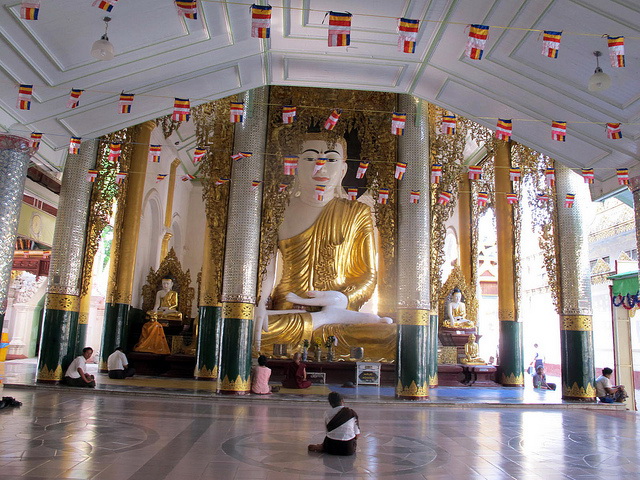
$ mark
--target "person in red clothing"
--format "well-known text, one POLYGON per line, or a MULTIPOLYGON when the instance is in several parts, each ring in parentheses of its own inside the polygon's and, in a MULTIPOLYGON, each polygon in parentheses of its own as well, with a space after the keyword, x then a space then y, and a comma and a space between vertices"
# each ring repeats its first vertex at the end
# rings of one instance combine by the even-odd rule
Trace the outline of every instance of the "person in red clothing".
POLYGON ((311 382, 306 377, 306 365, 301 362, 301 354, 298 352, 294 354, 292 362, 285 367, 285 377, 282 383, 284 388, 299 389, 303 389, 311 386, 311 382))

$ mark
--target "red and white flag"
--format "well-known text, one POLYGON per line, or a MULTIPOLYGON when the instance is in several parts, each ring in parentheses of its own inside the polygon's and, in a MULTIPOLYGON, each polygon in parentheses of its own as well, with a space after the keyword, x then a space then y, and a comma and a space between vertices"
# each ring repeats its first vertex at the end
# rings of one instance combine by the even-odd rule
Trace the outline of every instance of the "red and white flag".
POLYGON ((521 168, 517 167, 515 168, 510 168, 510 172, 509 173, 510 177, 510 181, 515 182, 520 181, 521 177, 521 168))
POLYGON ((394 175, 397 180, 402 180, 403 177, 406 172, 407 164, 408 163, 402 162, 397 162, 396 165, 395 169, 395 173, 394 175))
POLYGON ((414 204, 418 204, 420 200, 420 191, 418 190, 411 190, 410 195, 410 203, 414 204))
POLYGON ((359 179, 365 178, 364 177, 369 166, 369 162, 360 162, 359 165, 358 169, 356 173, 356 178, 359 179))
POLYGON ((482 178, 482 170, 483 172, 482 166, 476 165, 475 166, 471 165, 469 166, 468 167, 468 178, 471 180, 478 180, 482 178))
POLYGON ((325 122, 324 127, 327 130, 333 130, 339 119, 341 114, 341 110, 337 109, 335 109, 327 119, 325 122))
POLYGON ((325 185, 316 185, 315 190, 316 196, 316 200, 319 201, 323 201, 324 197, 324 194, 326 187, 325 185))
POLYGON ((356 188, 351 187, 347 189, 347 191, 348 199, 353 201, 357 199, 358 189, 356 188))
POLYGON ((518 203, 518 195, 514 193, 507 193, 506 196, 507 202, 512 205, 518 203))
POLYGON ((207 152, 206 148, 198 147, 194 150, 193 159, 193 163, 196 164, 202 161, 202 160, 205 156, 207 152))
POLYGON ((546 185, 549 187, 554 187, 555 185, 555 168, 549 168, 545 170, 545 177, 546 185))
POLYGON ((297 108, 294 106, 283 106, 282 114, 282 118, 283 124, 292 124, 295 120, 297 113, 297 108))
POLYGON ((122 144, 119 142, 115 142, 110 144, 110 149, 108 157, 108 161, 112 162, 116 162, 119 158, 121 154, 122 148, 122 144))
POLYGON ((300 157, 294 156, 284 156, 284 174, 287 175, 295 175, 297 170, 298 164, 298 158, 300 157))
POLYGON ((126 178, 128 174, 124 172, 118 172, 117 174, 116 172, 116 176, 115 180, 118 185, 122 183, 126 178))
POLYGON ((69 154, 78 154, 79 152, 80 147, 81 143, 81 137, 71 137, 70 139, 69 148, 68 150, 69 154))
POLYGON ((148 161, 154 163, 159 163, 160 161, 162 146, 153 144, 149 147, 148 157, 148 161))
POLYGON ((439 195, 438 200, 438 204, 445 205, 449 203, 452 197, 452 192, 448 191, 442 191, 439 195))
POLYGON ((378 197, 377 201, 378 203, 383 205, 388 203, 389 193, 389 189, 387 188, 380 188, 378 193, 378 197))
POLYGON ((67 108, 74 109, 78 107, 79 105, 79 99, 82 94, 85 91, 81 89, 72 89, 67 103, 67 108))
POLYGON ((575 200, 575 194, 569 193, 567 193, 565 199, 565 201, 564 206, 567 208, 573 208, 575 200))

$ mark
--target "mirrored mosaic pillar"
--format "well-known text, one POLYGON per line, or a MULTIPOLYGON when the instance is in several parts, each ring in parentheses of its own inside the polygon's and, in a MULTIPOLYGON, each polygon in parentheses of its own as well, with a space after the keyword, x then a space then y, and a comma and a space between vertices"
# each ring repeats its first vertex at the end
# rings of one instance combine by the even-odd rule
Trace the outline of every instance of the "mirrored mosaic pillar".
POLYGON ((257 294, 257 280, 259 264, 260 229, 262 197, 262 185, 252 191, 250 182, 263 179, 264 159, 268 113, 268 87, 260 87, 244 93, 244 122, 235 126, 234 152, 243 151, 254 152, 250 158, 234 162, 232 168, 229 203, 222 293, 222 332, 219 392, 240 395, 250 392, 251 349, 254 311, 257 294))
POLYGON ((588 239, 588 219, 591 202, 590 191, 582 176, 556 162, 556 184, 558 227, 558 258, 561 292, 561 313, 560 311, 561 346, 562 398, 580 401, 595 401, 595 372, 593 338, 591 285, 588 239), (567 194, 575 194, 573 208, 566 208, 565 201, 567 194))
POLYGON ((510 141, 497 141, 495 152, 495 207, 498 257, 498 305, 500 366, 499 367, 499 381, 503 386, 516 387, 524 387, 524 367, 522 323, 518 318, 516 304, 515 281, 515 247, 513 214, 512 209, 516 208, 508 203, 506 196, 512 189, 509 173, 511 162, 510 141))
POLYGON ((4 134, 0 134, 0 331, 1 333, 6 311, 8 289, 13 262, 16 234, 27 171, 30 157, 29 140, 16 136, 4 134))
POLYGON ((46 298, 37 376, 37 382, 57 382, 62 380, 64 370, 84 345, 77 345, 77 341, 84 341, 87 324, 78 325, 80 305, 80 287, 88 213, 92 187, 93 183, 86 181, 87 171, 95 166, 99 140, 92 139, 82 143, 78 154, 69 154, 66 159, 59 200, 49 273, 48 292, 46 298))
POLYGON ((430 204, 429 137, 427 104, 409 95, 399 95, 398 112, 407 113, 407 120, 404 135, 398 138, 398 160, 407 163, 406 173, 397 183, 398 226, 397 245, 398 286, 397 291, 398 305, 397 376, 396 397, 408 400, 428 399, 432 357, 430 353, 430 324, 432 320, 430 296, 430 204), (411 203, 411 191, 420 191, 419 203, 411 203))

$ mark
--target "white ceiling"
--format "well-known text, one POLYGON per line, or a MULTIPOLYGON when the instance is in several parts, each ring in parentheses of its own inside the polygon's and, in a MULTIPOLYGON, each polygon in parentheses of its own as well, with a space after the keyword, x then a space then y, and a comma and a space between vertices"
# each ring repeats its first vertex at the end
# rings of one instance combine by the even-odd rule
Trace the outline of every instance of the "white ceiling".
MULTIPOLYGON (((92 0, 42 0, 39 21, 21 21, 19 0, 0 0, 0 125, 6 130, 45 133, 37 161, 61 170, 70 136, 94 137, 172 112, 173 97, 191 98, 192 106, 266 84, 376 90, 410 93, 494 128, 496 117, 514 119, 513 138, 574 168, 594 167, 598 181, 593 192, 596 196, 616 189, 615 168, 627 167, 639 175, 638 148, 640 133, 640 0, 273 0, 271 40, 250 38, 250 0, 198 0, 200 16, 194 21, 178 16, 173 0, 119 0, 110 14, 92 6, 92 0), (327 47, 326 10, 351 11, 353 18, 350 47, 327 47), (470 23, 492 25, 483 60, 473 61, 464 56, 467 32, 464 26, 470 23), (397 52, 397 17, 422 19, 415 55, 397 52), (116 58, 108 62, 95 61, 90 55, 91 44, 104 32, 103 16, 110 15, 109 37, 116 49, 116 58), (604 34, 626 36, 626 68, 610 68, 604 34), (602 93, 588 92, 587 82, 595 67, 594 49, 603 51, 601 66, 612 78, 612 87, 602 93), (543 57, 540 34, 525 29, 564 30, 558 59, 543 57), (34 84, 34 100, 30 111, 16 110, 17 87, 19 83, 34 84), (131 115, 117 115, 118 94, 123 91, 137 94, 131 115), (568 121, 568 135, 566 143, 551 141, 550 120, 568 121), (622 122, 623 140, 607 140, 604 128, 605 122, 622 122), (65 108, 70 88, 85 89, 78 109, 65 108)), ((192 171, 189 159, 195 145, 190 124, 181 126, 179 152, 186 169, 192 171)))

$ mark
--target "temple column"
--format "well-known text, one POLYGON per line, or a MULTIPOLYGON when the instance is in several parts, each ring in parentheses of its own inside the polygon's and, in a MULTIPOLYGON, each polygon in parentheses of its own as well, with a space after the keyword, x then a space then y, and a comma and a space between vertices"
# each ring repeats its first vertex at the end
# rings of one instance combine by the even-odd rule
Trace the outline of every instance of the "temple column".
POLYGON ((561 240, 557 244, 561 294, 560 311, 561 347, 562 398, 581 401, 595 401, 595 376, 592 315, 591 276, 589 258, 588 235, 588 212, 591 207, 590 189, 581 176, 563 165, 556 163, 556 189, 558 224, 557 238, 561 240), (575 194, 574 208, 566 208, 564 204, 567 193, 575 194))
POLYGON ((99 366, 101 372, 107 372, 107 358, 118 345, 127 350, 130 305, 131 301, 140 225, 148 159, 148 153, 151 134, 156 125, 154 121, 147 121, 140 125, 140 130, 135 138, 127 180, 126 196, 118 207, 124 209, 122 225, 114 231, 114 241, 112 245, 108 292, 105 308, 105 318, 99 366))
POLYGON ((397 378, 396 397, 409 400, 422 400, 428 398, 430 367, 432 362, 430 336, 430 321, 437 321, 437 315, 431 316, 430 287, 430 179, 428 111, 426 103, 418 102, 411 95, 399 95, 399 111, 407 114, 408 118, 403 136, 398 139, 399 160, 407 163, 407 170, 402 180, 398 181, 397 196, 398 213, 397 250, 398 282, 397 295, 398 303, 397 378), (410 194, 412 190, 420 191, 420 199, 418 204, 410 203, 410 194))
POLYGON ((459 223, 458 239, 459 249, 459 262, 462 273, 466 282, 470 284, 472 279, 471 234, 471 182, 467 173, 460 176, 459 185, 459 194, 458 201, 459 223))
POLYGON ((84 342, 87 327, 86 322, 79 326, 80 295, 81 279, 87 223, 92 187, 93 183, 86 181, 87 171, 95 166, 99 140, 93 139, 82 143, 78 154, 69 154, 65 163, 53 241, 48 288, 46 298, 38 365, 37 382, 58 382, 63 379, 64 370, 85 345, 77 345, 78 341, 84 342))
POLYGON ((524 387, 524 369, 522 324, 517 317, 515 290, 515 269, 514 260, 515 244, 513 232, 514 227, 512 207, 507 201, 506 194, 512 191, 509 173, 511 162, 510 141, 497 141, 495 152, 495 207, 497 238, 498 262, 498 306, 500 371, 499 381, 503 386, 518 387, 524 387))
POLYGON ((257 297, 257 281, 259 265, 262 186, 252 191, 250 187, 252 180, 263 180, 264 157, 268 116, 268 87, 260 87, 244 93, 243 99, 245 111, 244 122, 235 125, 234 152, 243 151, 254 152, 250 159, 233 162, 231 178, 222 291, 222 333, 219 382, 218 388, 221 393, 242 395, 250 392, 251 348, 255 302, 257 297))
POLYGON ((16 234, 27 171, 30 157, 29 140, 14 135, 0 134, 0 333, 2 330, 6 311, 7 299, 14 254, 16 234))
POLYGON ((160 262, 167 256, 169 243, 169 242, 173 235, 171 231, 173 215, 173 203, 175 190, 176 174, 177 169, 181 162, 176 158, 171 164, 169 177, 168 190, 166 204, 164 224, 165 230, 161 245, 160 262))

